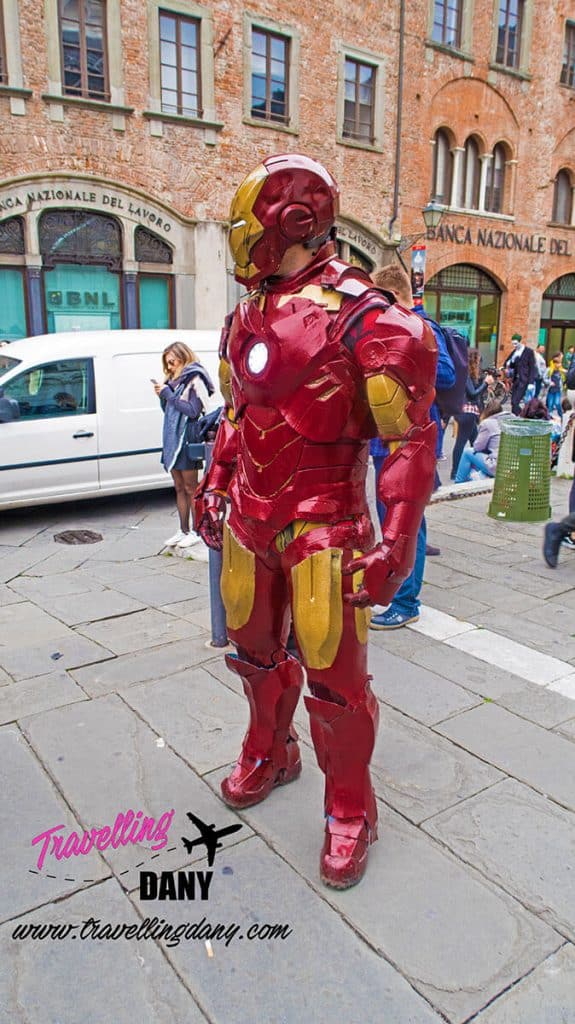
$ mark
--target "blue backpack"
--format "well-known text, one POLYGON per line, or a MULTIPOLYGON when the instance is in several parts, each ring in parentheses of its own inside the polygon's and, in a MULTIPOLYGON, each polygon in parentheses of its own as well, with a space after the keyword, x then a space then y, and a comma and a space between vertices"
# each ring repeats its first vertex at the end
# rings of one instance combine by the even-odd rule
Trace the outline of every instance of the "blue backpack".
POLYGON ((425 320, 439 330, 445 339, 447 350, 453 362, 455 373, 455 384, 450 388, 444 389, 436 388, 436 401, 443 419, 460 414, 466 399, 466 383, 468 375, 468 357, 469 347, 467 338, 454 328, 440 325, 427 314, 421 314, 425 320))

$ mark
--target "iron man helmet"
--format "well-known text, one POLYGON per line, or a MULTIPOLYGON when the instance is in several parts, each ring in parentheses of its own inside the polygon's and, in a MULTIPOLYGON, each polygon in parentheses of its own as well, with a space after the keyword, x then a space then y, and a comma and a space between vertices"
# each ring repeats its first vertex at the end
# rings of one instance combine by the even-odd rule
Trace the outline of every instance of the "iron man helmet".
POLYGON ((297 242, 311 248, 321 245, 328 236, 339 210, 339 190, 335 181, 326 169, 315 160, 300 154, 287 154, 266 158, 251 171, 238 188, 231 203, 229 244, 234 260, 236 281, 250 288, 277 272, 285 252, 297 242))

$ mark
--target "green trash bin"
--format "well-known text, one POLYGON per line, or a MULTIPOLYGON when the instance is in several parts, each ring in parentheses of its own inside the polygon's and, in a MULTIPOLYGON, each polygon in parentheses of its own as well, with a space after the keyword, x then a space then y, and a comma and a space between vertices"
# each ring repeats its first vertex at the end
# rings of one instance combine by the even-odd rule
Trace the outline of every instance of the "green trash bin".
POLYGON ((547 421, 524 419, 510 415, 502 419, 502 428, 493 495, 488 511, 489 517, 520 522, 537 522, 549 519, 551 514, 550 502, 551 438, 552 424, 547 421))

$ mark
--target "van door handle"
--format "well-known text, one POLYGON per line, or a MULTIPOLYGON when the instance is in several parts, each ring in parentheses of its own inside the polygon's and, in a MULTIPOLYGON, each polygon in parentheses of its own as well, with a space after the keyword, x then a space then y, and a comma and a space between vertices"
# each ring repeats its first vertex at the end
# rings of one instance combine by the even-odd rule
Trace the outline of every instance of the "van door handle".
POLYGON ((94 432, 83 431, 81 430, 75 433, 74 433, 73 437, 74 439, 83 438, 91 438, 94 436, 94 432))

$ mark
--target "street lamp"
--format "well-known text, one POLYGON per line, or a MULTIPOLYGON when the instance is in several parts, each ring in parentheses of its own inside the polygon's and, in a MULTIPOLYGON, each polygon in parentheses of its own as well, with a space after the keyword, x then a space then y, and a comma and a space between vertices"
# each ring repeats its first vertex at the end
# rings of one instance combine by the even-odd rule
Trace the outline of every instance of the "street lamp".
POLYGON ((432 200, 421 211, 426 230, 413 235, 402 236, 396 251, 400 254, 412 247, 419 241, 426 236, 429 229, 436 229, 440 223, 444 213, 444 207, 432 200))

